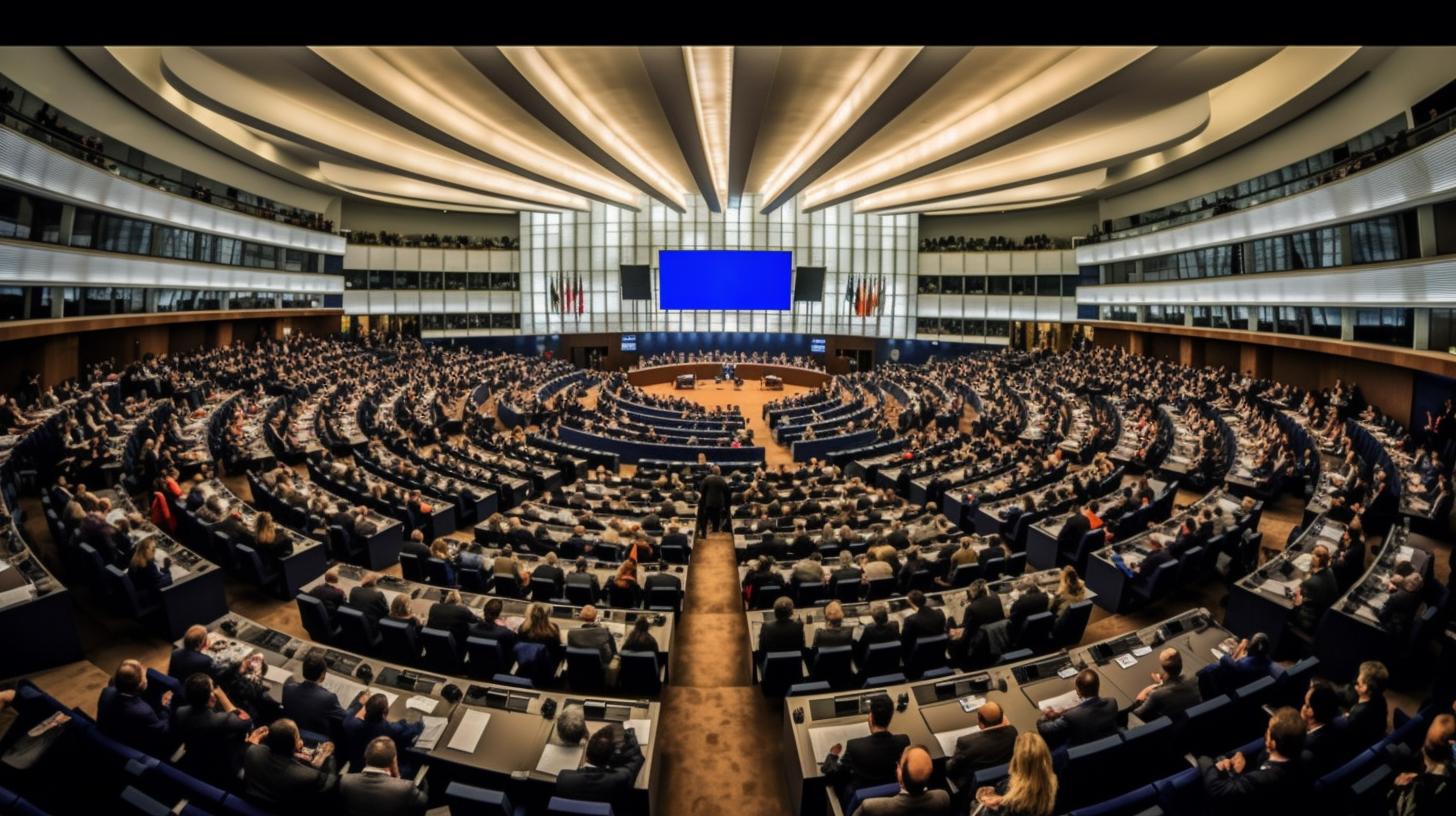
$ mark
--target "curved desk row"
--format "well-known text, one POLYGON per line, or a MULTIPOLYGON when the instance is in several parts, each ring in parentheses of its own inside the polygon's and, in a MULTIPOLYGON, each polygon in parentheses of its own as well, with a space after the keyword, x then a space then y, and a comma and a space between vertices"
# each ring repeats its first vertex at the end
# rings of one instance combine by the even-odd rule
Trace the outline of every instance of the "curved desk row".
MULTIPOLYGON (((704 362, 655 366, 633 370, 627 373, 629 382, 636 386, 642 386, 674 382, 679 375, 693 375, 700 380, 711 380, 722 375, 724 364, 704 362)), ((765 374, 771 374, 781 378, 784 383, 797 386, 818 387, 830 379, 828 372, 794 366, 744 362, 733 364, 736 376, 745 380, 761 380, 765 374)))
POLYGON ((621 462, 634 464, 642 459, 663 459, 671 461, 695 461, 700 452, 710 461, 737 462, 743 461, 764 462, 766 449, 757 446, 745 447, 720 446, 714 447, 649 443, 635 440, 611 438, 564 426, 558 429, 561 441, 593 450, 616 454, 621 462))

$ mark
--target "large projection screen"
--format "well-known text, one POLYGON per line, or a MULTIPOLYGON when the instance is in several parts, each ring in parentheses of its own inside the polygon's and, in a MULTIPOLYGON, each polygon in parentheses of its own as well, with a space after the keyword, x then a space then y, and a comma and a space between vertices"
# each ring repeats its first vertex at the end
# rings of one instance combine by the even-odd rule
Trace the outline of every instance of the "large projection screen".
POLYGON ((660 307, 665 310, 789 310, 791 306, 792 251, 664 250, 659 253, 659 287, 660 307))

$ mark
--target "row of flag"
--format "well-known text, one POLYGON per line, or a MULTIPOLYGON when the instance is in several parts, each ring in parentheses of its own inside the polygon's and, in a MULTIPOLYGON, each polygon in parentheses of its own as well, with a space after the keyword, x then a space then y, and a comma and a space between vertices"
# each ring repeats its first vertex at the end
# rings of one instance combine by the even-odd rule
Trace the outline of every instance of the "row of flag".
POLYGON ((854 315, 864 317, 883 315, 885 284, 884 274, 882 274, 873 279, 865 277, 857 280, 851 275, 846 290, 846 301, 852 309, 854 315))
POLYGON ((586 301, 585 292, 579 272, 570 277, 563 272, 559 272, 551 280, 549 294, 552 308, 563 315, 573 313, 580 314, 584 313, 586 301))

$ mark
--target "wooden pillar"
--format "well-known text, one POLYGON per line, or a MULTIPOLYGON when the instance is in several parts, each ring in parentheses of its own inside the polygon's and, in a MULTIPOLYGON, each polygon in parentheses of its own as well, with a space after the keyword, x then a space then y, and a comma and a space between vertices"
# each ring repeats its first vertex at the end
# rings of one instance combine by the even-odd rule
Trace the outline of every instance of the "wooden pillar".
POLYGON ((1255 344, 1241 344, 1240 351, 1240 372, 1256 379, 1269 378, 1272 367, 1272 348, 1255 344))
POLYGON ((1198 368, 1204 367, 1204 351, 1203 342, 1197 338, 1187 337, 1179 337, 1179 360, 1182 365, 1198 368))
POLYGON ((40 372, 42 385, 48 387, 58 384, 68 379, 78 376, 79 370, 78 360, 79 338, 75 333, 48 337, 42 350, 40 372))
POLYGON ((1142 332, 1133 331, 1129 333, 1129 337, 1128 352, 1134 355, 1145 355, 1148 353, 1147 348, 1147 335, 1142 332))
POLYGON ((219 347, 231 345, 233 341, 234 325, 232 321, 220 320, 210 324, 208 328, 207 347, 219 347))

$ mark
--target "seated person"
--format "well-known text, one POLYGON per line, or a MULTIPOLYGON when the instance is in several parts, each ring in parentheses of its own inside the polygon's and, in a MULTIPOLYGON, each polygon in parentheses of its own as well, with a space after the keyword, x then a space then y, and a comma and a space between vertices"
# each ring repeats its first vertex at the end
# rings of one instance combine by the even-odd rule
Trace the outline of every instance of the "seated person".
POLYGON ((240 768, 246 738, 252 727, 249 715, 234 706, 222 688, 215 686, 211 677, 199 671, 187 677, 184 688, 186 704, 178 708, 172 719, 172 732, 183 744, 185 753, 178 765, 182 770, 220 787, 228 787, 233 783, 240 768))
POLYGON ((583 626, 567 629, 567 646, 573 648, 595 649, 599 652, 603 667, 609 666, 617 653, 616 642, 612 632, 598 623, 598 611, 593 605, 587 605, 581 608, 579 616, 583 626))
POLYGON ((154 537, 149 537, 137 545, 130 560, 127 573, 131 580, 140 602, 145 605, 159 602, 162 588, 172 585, 171 564, 170 558, 165 558, 161 567, 156 562, 156 546, 154 537))
POLYGON ((155 705, 143 696, 148 686, 145 669, 138 660, 128 659, 122 662, 115 672, 110 686, 102 690, 98 703, 96 721, 101 733, 135 749, 157 757, 164 757, 171 753, 173 739, 170 733, 172 711, 170 707, 172 692, 165 692, 160 699, 160 705, 155 705))
POLYGON ((1398 774, 1388 795, 1392 814, 1450 814, 1456 806, 1456 785, 1453 785, 1453 741, 1456 737, 1456 719, 1451 714, 1443 713, 1436 716, 1429 727, 1418 756, 1418 763, 1411 769, 1398 774))
POLYGON ((773 605, 773 620, 764 623, 759 631, 758 650, 761 654, 782 651, 801 651, 805 648, 804 623, 794 618, 794 602, 786 596, 780 596, 773 605))
POLYGON ((1084 669, 1075 678, 1075 690, 1078 702, 1065 710, 1048 709, 1043 711, 1043 716, 1037 725, 1038 730, 1048 743, 1054 745, 1074 745, 1092 741, 1114 734, 1117 730, 1118 703, 1114 700, 1100 696, 1100 676, 1093 669, 1084 669))
POLYGON ((186 681, 191 675, 200 672, 215 678, 222 676, 222 667, 206 652, 210 640, 207 628, 201 625, 194 625, 185 630, 182 647, 173 651, 168 666, 168 675, 180 681, 186 681))
POLYGON ((878 695, 871 698, 868 719, 870 735, 849 740, 846 744, 834 744, 821 764, 821 771, 838 792, 842 801, 847 802, 855 790, 887 783, 895 779, 899 759, 909 744, 909 736, 891 734, 889 728, 894 712, 894 705, 888 695, 878 695))
POLYGON ((915 814, 919 816, 948 816, 951 812, 951 802, 948 791, 928 788, 934 769, 934 764, 928 751, 923 746, 910 746, 903 751, 896 769, 896 780, 900 786, 899 792, 892 797, 877 797, 864 800, 851 816, 900 816, 904 814, 915 814))
POLYGON ((423 626, 423 622, 414 614, 411 599, 409 595, 402 593, 396 595, 390 603, 388 619, 403 623, 409 628, 413 635, 418 636, 423 626))
POLYGON ((425 811, 428 799, 426 790, 407 779, 401 778, 396 746, 389 737, 381 736, 370 741, 364 752, 364 764, 361 772, 343 775, 339 783, 340 798, 347 816, 376 816, 380 814, 399 814, 403 816, 417 816, 425 811))
POLYGON ((1159 660, 1162 671, 1152 673, 1153 684, 1143 689, 1136 697, 1138 704, 1131 712, 1144 724, 1163 716, 1178 716, 1203 701, 1197 678, 1184 675, 1182 655, 1177 648, 1168 647, 1159 654, 1159 660))
POLYGON ((876 643, 900 641, 899 621, 889 619, 888 605, 881 601, 876 601, 870 605, 870 615, 872 622, 865 627, 859 638, 857 660, 862 666, 869 646, 876 643))
POLYGON ((464 602, 458 590, 450 589, 441 600, 430 607, 426 623, 426 627, 448 631, 454 636, 458 648, 463 648, 471 627, 476 623, 476 616, 464 602))
POLYGON ((817 651, 822 648, 845 646, 852 646, 854 642, 854 629, 844 625, 845 612, 842 605, 838 600, 828 602, 824 609, 824 625, 815 632, 812 648, 817 651))
POLYGON ((253 732, 248 739, 249 744, 244 755, 244 793, 247 800, 282 813, 303 815, 318 813, 338 783, 337 766, 332 756, 334 747, 331 742, 320 743, 312 752, 307 750, 297 725, 285 717, 253 732))
POLYGON ((1334 688, 1321 678, 1315 678, 1310 683, 1299 712, 1305 726, 1306 735, 1304 749, 1309 762, 1307 772, 1313 777, 1321 776, 1333 769, 1347 757, 1342 732, 1334 723, 1339 713, 1339 697, 1334 688))
POLYGON ((564 770, 557 776, 554 794, 563 798, 612 804, 616 813, 629 813, 633 811, 628 799, 645 760, 634 731, 617 723, 612 723, 601 728, 588 740, 585 752, 585 762, 581 768, 564 770))
POLYGON ((1018 733, 1017 728, 1006 720, 1001 705, 994 701, 987 701, 976 712, 979 731, 958 737, 953 754, 946 762, 946 777, 963 790, 967 789, 977 771, 1007 763, 1012 759, 1013 749, 1018 733))
POLYGON ((342 760, 347 762, 350 770, 356 772, 360 771, 364 764, 366 747, 378 737, 389 737, 394 745, 405 747, 411 746, 425 728, 422 720, 410 723, 403 719, 392 721, 388 720, 390 705, 388 698, 383 694, 374 692, 354 714, 343 721, 341 734, 342 760))
POLYGON ((481 611, 481 620, 470 627, 469 637, 494 640, 498 643, 507 659, 512 655, 517 638, 515 631, 499 623, 503 608, 503 602, 498 598, 493 597, 486 601, 481 611))
POLYGON ((1366 749, 1384 737, 1388 730, 1388 709, 1384 691, 1389 678, 1389 672, 1383 664, 1377 661, 1367 661, 1360 664, 1353 688, 1346 690, 1345 696, 1347 701, 1353 696, 1353 702, 1348 709, 1345 733, 1350 745, 1366 749))
POLYGON ((1283 707, 1275 711, 1266 730, 1263 752, 1251 758, 1239 753, 1216 761, 1206 756, 1198 758, 1198 766, 1202 775, 1209 812, 1216 815, 1285 814, 1300 812, 1302 799, 1308 792, 1308 781, 1299 768, 1299 758, 1304 746, 1305 734, 1304 722, 1293 708, 1283 707))
POLYGON ((1331 558, 1328 548, 1322 544, 1318 544, 1311 551, 1310 573, 1296 590, 1293 601, 1295 606, 1292 624, 1308 633, 1312 633, 1326 610, 1337 600, 1339 592, 1334 573, 1330 568, 1331 558))
POLYGON ((975 812, 984 816, 1051 816, 1054 809, 1058 785, 1049 748, 1038 733, 1028 732, 1018 735, 1014 743, 1012 757, 1008 765, 1008 777, 998 786, 984 786, 974 792, 978 806, 975 812))
POLYGON ((1232 653, 1221 656, 1218 662, 1199 671, 1200 676, 1209 673, 1210 692, 1214 694, 1231 692, 1242 686, 1267 676, 1271 673, 1270 640, 1266 634, 1259 632, 1239 642, 1232 653))
POLYGON ((340 605, 345 603, 346 597, 344 592, 339 587, 340 576, 337 566, 328 569, 324 574, 324 581, 308 591, 307 594, 321 601, 330 614, 335 613, 340 605))
POLYGON ((301 672, 304 679, 300 682, 287 681, 282 691, 282 711, 291 723, 304 730, 331 736, 338 734, 345 717, 353 714, 365 699, 361 693, 359 700, 351 701, 351 707, 347 712, 340 704, 335 693, 324 687, 322 682, 327 673, 327 664, 320 654, 310 654, 304 657, 301 672))

